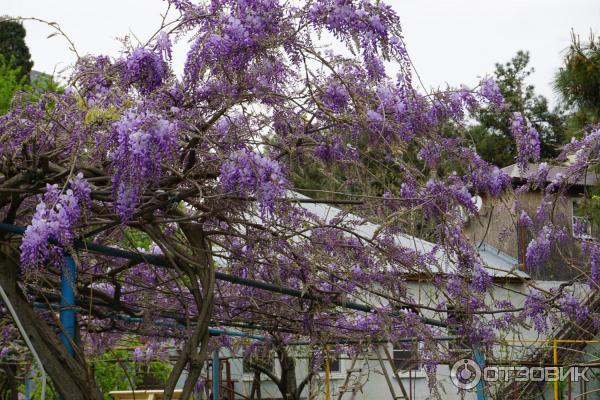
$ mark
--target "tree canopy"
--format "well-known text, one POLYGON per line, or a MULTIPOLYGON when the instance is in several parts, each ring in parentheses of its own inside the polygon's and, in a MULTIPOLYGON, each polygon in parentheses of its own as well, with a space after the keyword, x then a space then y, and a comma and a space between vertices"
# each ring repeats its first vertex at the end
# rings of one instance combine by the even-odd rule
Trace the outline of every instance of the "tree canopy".
POLYGON ((487 161, 501 167, 513 164, 516 153, 516 148, 512 126, 512 116, 514 112, 518 112, 525 116, 539 133, 541 149, 541 159, 550 160, 556 157, 560 152, 560 146, 565 143, 564 124, 564 118, 559 110, 551 111, 546 98, 540 95, 536 95, 534 86, 527 83, 526 79, 535 71, 529 65, 530 57, 528 52, 519 51, 510 61, 504 64, 497 63, 494 73, 494 78, 502 95, 506 101, 506 105, 502 110, 485 108, 480 109, 475 113, 476 123, 470 130, 478 153, 487 161))
MULTIPOLYGON (((88 364, 90 354, 101 353, 129 335, 140 336, 145 346, 138 351, 150 358, 163 356, 176 346, 177 357, 166 383, 166 400, 186 371, 182 398, 188 399, 198 382, 209 351, 226 340, 211 337, 209 327, 230 327, 268 334, 273 340, 249 348, 275 347, 285 361, 284 345, 295 341, 352 343, 364 349, 382 340, 394 342, 407 337, 424 341, 423 357, 434 394, 436 367, 451 351, 434 340, 448 323, 448 308, 460 315, 455 330, 465 344, 476 347, 531 322, 540 332, 548 329, 549 317, 588 318, 569 293, 531 289, 524 306, 487 301, 494 291, 494 278, 462 230, 466 215, 477 216, 474 193, 498 199, 511 187, 509 176, 477 154, 469 137, 447 126, 466 127, 471 117, 505 109, 507 101, 493 79, 484 79, 476 89, 462 86, 432 93, 420 93, 412 84, 412 66, 405 47, 399 18, 391 7, 379 2, 319 0, 296 5, 276 0, 215 0, 196 4, 186 0, 170 0, 173 14, 145 44, 126 43, 122 56, 91 55, 78 59, 65 93, 44 93, 38 101, 17 105, 0 119, 0 215, 4 224, 26 227, 21 238, 12 230, 1 233, 0 284, 18 312, 58 392, 66 399, 102 399, 88 364), (312 201, 295 193, 290 175, 293 165, 306 162, 318 168, 343 168, 348 181, 365 179, 362 164, 384 160, 399 175, 392 186, 381 174, 371 178, 384 194, 355 191, 344 198, 350 209, 383 222, 377 226, 347 211, 311 207, 312 201), (62 329, 53 313, 67 256, 76 264, 80 338, 72 358, 54 335, 53 328, 62 329), (403 221, 416 211, 432 225, 431 243, 408 237, 402 231, 403 221), (171 66, 172 41, 190 32, 193 36, 182 77, 176 77, 171 66), (409 277, 417 276, 437 291, 427 300, 408 291, 409 277), (327 35, 346 50, 323 49, 319 39, 327 35), (391 63, 399 74, 388 75, 391 63)), ((514 138, 514 158, 523 170, 541 157, 540 135, 529 111, 538 103, 529 97, 530 104, 504 119, 514 138)), ((548 216, 561 190, 548 190, 548 198, 529 227, 534 235, 527 257, 542 263, 549 245, 564 234, 548 216)), ((578 153, 578 164, 552 186, 560 189, 592 161, 598 130, 565 150, 578 153)), ((585 257, 597 257, 600 248, 591 243, 585 257)), ((591 286, 598 283, 598 271, 584 278, 591 286)), ((19 335, 10 324, 5 339, 19 335)), ((530 185, 543 180, 541 167, 530 185)), ((319 200, 334 205, 340 198, 319 200)))
POLYGON ((581 39, 573 34, 572 42, 564 59, 564 64, 557 74, 555 82, 556 89, 560 94, 565 106, 570 112, 567 126, 569 136, 581 136, 584 129, 600 123, 600 48, 597 40, 591 35, 587 43, 581 43, 581 39))
POLYGON ((28 47, 25 42, 26 30, 20 22, 6 18, 0 18, 0 53, 13 67, 18 69, 18 78, 29 82, 29 75, 33 65, 28 47))
POLYGON ((1 54, 0 56, 0 115, 6 113, 10 108, 14 94, 26 87, 26 81, 24 77, 20 77, 19 69, 11 66, 1 54))

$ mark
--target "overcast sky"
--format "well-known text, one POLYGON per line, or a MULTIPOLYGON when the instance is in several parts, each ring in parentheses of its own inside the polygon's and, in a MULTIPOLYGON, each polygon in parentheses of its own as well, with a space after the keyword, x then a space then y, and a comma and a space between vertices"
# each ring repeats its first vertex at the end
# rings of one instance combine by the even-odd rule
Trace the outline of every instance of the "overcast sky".
MULTIPOLYGON (((561 64, 562 55, 570 42, 571 28, 587 40, 590 30, 600 34, 600 0, 387 0, 400 15, 410 55, 425 85, 431 87, 476 83, 477 77, 493 72, 495 62, 508 60, 519 50, 529 50, 535 72, 531 80, 541 94, 554 99, 551 82, 554 74, 561 64)), ((132 33, 142 41, 147 40, 160 24, 160 15, 166 8, 163 0, 106 0, 102 1, 66 0, 55 2, 44 0, 2 0, 0 13, 12 16, 35 17, 59 23, 62 29, 72 38, 80 54, 106 54, 118 56, 121 46, 116 38, 132 33)), ((26 22, 28 44, 37 70, 47 72, 59 71, 73 64, 75 57, 64 40, 57 37, 46 39, 53 30, 36 22, 26 22)), ((176 48, 174 67, 180 71, 185 57, 185 43, 180 43, 176 48)))

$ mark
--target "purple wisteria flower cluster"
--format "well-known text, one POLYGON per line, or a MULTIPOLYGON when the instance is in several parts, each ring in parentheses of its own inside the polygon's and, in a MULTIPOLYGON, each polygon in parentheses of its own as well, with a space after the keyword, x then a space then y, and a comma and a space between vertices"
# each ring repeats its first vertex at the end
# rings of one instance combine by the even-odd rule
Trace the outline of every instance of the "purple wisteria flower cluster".
POLYGON ((483 79, 482 78, 480 91, 481 95, 487 99, 496 106, 499 107, 504 106, 505 102, 503 95, 501 94, 500 89, 498 85, 494 79, 490 77, 487 77, 483 79))
POLYGON ((261 211, 273 213, 276 207, 277 201, 283 199, 287 182, 281 165, 276 161, 263 156, 253 151, 247 150, 241 150, 232 154, 229 160, 221 165, 220 180, 221 186, 224 191, 243 196, 255 196, 259 202, 261 211))
POLYGON ((113 174, 112 180, 115 197, 115 209, 118 215, 125 221, 131 218, 136 207, 145 185, 156 183, 161 178, 163 167, 162 163, 172 159, 177 148, 177 127, 175 123, 151 111, 142 109, 143 105, 139 104, 137 108, 127 110, 119 120, 112 125, 112 138, 117 143, 111 155, 113 174))
POLYGON ((548 314, 546 300, 540 291, 534 291, 528 295, 525 301, 522 313, 522 317, 531 320, 538 332, 545 332, 548 328, 548 314))
POLYGON ((41 266, 57 255, 63 255, 65 250, 69 249, 73 243, 75 228, 81 217, 85 206, 91 204, 90 197, 91 187, 83 178, 83 174, 79 174, 69 182, 69 188, 63 191, 60 190, 57 184, 46 186, 46 193, 41 197, 34 214, 30 225, 26 228, 21 247, 21 263, 24 268, 33 269, 41 266), (50 244, 51 240, 55 241, 55 245, 50 244))
POLYGON ((536 162, 540 160, 540 139, 537 130, 526 122, 524 116, 519 112, 514 112, 512 116, 511 124, 510 128, 516 142, 517 151, 516 162, 522 170, 526 170, 529 162, 531 161, 536 162))
POLYGON ((156 37, 156 43, 155 48, 159 53, 165 62, 172 60, 172 43, 169 36, 165 31, 160 31, 156 37))
POLYGON ((575 319, 578 321, 585 321, 589 317, 590 313, 589 308, 581 303, 581 300, 570 294, 564 294, 558 301, 561 311, 571 318, 575 319))
POLYGON ((400 59, 406 57, 406 52, 402 43, 401 37, 390 34, 390 26, 399 25, 399 19, 390 6, 381 3, 376 5, 364 0, 354 1, 321 0, 312 4, 307 16, 315 26, 329 30, 340 40, 349 41, 351 37, 357 39, 369 77, 375 80, 381 80, 385 75, 385 68, 383 62, 377 55, 377 47, 383 45, 387 51, 396 53, 400 59))
POLYGON ((582 253, 589 258, 590 267, 589 282, 591 288, 597 290, 600 286, 600 244, 590 241, 584 241, 582 245, 582 253))
MULTIPOLYGON (((158 88, 166 79, 167 69, 165 62, 161 55, 138 46, 125 60, 121 60, 121 79, 127 85, 136 85, 142 94, 146 94, 158 88)), ((169 46, 161 35, 161 46, 169 46)), ((168 47, 164 51, 161 47, 161 54, 165 51, 170 51, 168 47)))
POLYGON ((551 228, 545 225, 535 238, 528 245, 526 251, 526 259, 527 265, 535 268, 543 265, 545 261, 547 261, 550 256, 553 239, 553 232, 551 228))

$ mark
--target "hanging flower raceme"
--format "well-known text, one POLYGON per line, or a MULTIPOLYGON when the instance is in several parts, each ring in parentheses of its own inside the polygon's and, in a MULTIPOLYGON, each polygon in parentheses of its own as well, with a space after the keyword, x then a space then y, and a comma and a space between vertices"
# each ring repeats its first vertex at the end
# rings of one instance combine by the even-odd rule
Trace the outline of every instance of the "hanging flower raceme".
POLYGON ((160 86, 166 78, 167 73, 167 69, 162 55, 148 50, 139 46, 124 60, 120 62, 121 70, 121 79, 125 85, 137 85, 141 93, 144 94, 151 92, 160 86))
POLYGON ((116 143, 116 147, 110 156, 113 163, 113 175, 112 179, 116 213, 125 221, 130 219, 139 201, 143 187, 157 182, 162 174, 162 163, 172 159, 177 147, 177 129, 176 124, 157 114, 150 111, 134 108, 125 112, 119 121, 113 123, 111 139, 116 143))
POLYGON ((487 77, 481 80, 480 94, 485 98, 492 104, 499 107, 505 104, 505 101, 496 81, 493 78, 487 77))
POLYGON ((518 224, 519 226, 524 228, 531 229, 533 226, 533 222, 526 211, 522 210, 520 215, 518 219, 518 224))
MULTIPOLYGON (((79 92, 87 102, 89 106, 93 106, 97 103, 108 102, 107 95, 113 86, 114 83, 112 78, 113 70, 113 65, 109 57, 101 55, 102 56, 88 56, 80 58, 75 66, 74 79, 79 92)), ((110 97, 110 101, 115 101, 117 97, 110 97)), ((73 88, 68 88, 69 92, 73 88)))
POLYGON ((160 54, 164 62, 172 60, 172 44, 168 34, 164 31, 161 31, 156 38, 156 44, 155 48, 160 54))
POLYGON ((590 272, 588 280, 589 285, 592 289, 597 290, 600 288, 600 246, 598 243, 590 241, 582 241, 582 253, 589 258, 590 266, 590 272))
POLYGON ((471 286, 472 290, 478 293, 484 293, 492 286, 493 282, 492 278, 483 267, 477 265, 474 269, 471 279, 471 286))
POLYGON ((551 229, 545 226, 535 239, 530 242, 527 247, 526 252, 526 261, 528 266, 534 267, 538 267, 542 265, 549 257, 551 252, 551 244, 552 234, 551 229))
POLYGON ((329 138, 329 140, 322 136, 319 145, 315 147, 313 154, 320 159, 326 162, 349 160, 357 160, 359 157, 358 152, 351 144, 347 143, 344 144, 341 138, 336 136, 329 138))
POLYGON ((276 201, 284 196, 287 182, 283 172, 282 166, 276 161, 272 160, 257 153, 247 150, 239 150, 231 155, 228 162, 223 163, 220 173, 220 181, 223 190, 227 192, 234 192, 243 196, 256 196, 260 206, 261 212, 271 212, 275 211, 276 201))
POLYGON ((333 111, 337 112, 341 112, 345 109, 348 104, 350 97, 346 89, 343 85, 338 82, 333 81, 328 84, 323 93, 322 98, 324 105, 333 111))
POLYGON ((547 307, 543 296, 539 291, 535 291, 528 295, 524 303, 523 310, 521 314, 522 317, 531 320, 536 330, 541 333, 546 331, 548 327, 547 317, 548 317, 547 307))
POLYGON ((526 261, 528 266, 535 267, 541 267, 550 257, 552 249, 552 245, 555 243, 564 243, 567 237, 564 227, 559 228, 551 225, 546 225, 539 231, 537 235, 528 245, 526 251, 526 261))
POLYGON ((510 130, 515 139, 517 146, 517 154, 516 159, 517 163, 522 170, 526 170, 527 166, 530 161, 537 162, 540 158, 540 139, 537 130, 526 122, 523 116, 520 112, 515 112, 512 117, 510 130))
POLYGON ((91 186, 84 180, 82 175, 78 174, 75 178, 69 181, 69 188, 62 192, 56 184, 52 185, 48 184, 46 188, 46 192, 41 198, 37 206, 30 225, 25 230, 21 247, 21 265, 26 268, 36 268, 53 258, 64 254, 64 249, 72 246, 74 237, 74 229, 82 214, 82 206, 90 206, 90 198, 91 186), (54 240, 59 247, 51 245, 49 240, 54 240))
POLYGON ((0 158, 4 160, 8 160, 16 158, 23 154, 23 149, 28 152, 39 151, 47 151, 54 148, 55 144, 55 135, 48 135, 46 129, 43 136, 39 133, 39 129, 36 129, 37 122, 43 120, 47 101, 43 100, 36 104, 29 104, 25 106, 15 106, 11 111, 0 117, 0 158))
MULTIPOLYGON (((370 78, 374 80, 379 80, 385 76, 384 64, 377 54, 381 51, 395 54, 401 59, 406 56, 406 51, 402 42, 399 30, 399 19, 390 6, 381 3, 376 5, 366 1, 343 1, 321 0, 313 3, 308 12, 308 18, 310 22, 319 28, 325 28, 339 39, 344 40, 355 39, 362 52, 364 63, 370 78)), ((405 73, 405 78, 410 79, 409 73, 405 73)))
POLYGON ((272 44, 282 40, 282 38, 293 36, 293 28, 283 16, 283 8, 277 0, 267 0, 247 2, 242 2, 227 0, 213 0, 210 9, 212 17, 202 21, 203 32, 198 35, 187 56, 185 71, 186 80, 193 85, 201 81, 201 74, 210 69, 216 76, 220 71, 227 70, 229 74, 248 71, 256 60, 261 59, 261 63, 265 61, 264 57, 268 57, 272 44))
POLYGON ((581 322, 588 318, 590 314, 589 308, 583 304, 580 303, 582 302, 571 294, 564 294, 558 301, 559 306, 562 312, 570 318, 574 319, 581 322))

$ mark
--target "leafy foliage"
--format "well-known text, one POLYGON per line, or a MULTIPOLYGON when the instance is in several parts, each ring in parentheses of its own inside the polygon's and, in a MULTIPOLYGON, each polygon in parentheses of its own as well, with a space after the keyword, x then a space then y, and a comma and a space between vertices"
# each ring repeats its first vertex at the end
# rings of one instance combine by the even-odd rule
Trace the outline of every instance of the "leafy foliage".
POLYGON ((27 84, 29 81, 29 75, 33 65, 28 47, 25 42, 26 30, 20 22, 4 18, 0 20, 0 55, 4 56, 6 60, 10 60, 11 67, 17 69, 19 82, 22 78, 27 84))
POLYGON ((0 115, 6 113, 15 103, 22 104, 37 103, 44 94, 49 92, 58 93, 62 93, 65 89, 49 75, 45 74, 39 74, 31 82, 23 76, 21 76, 19 67, 14 67, 12 62, 7 61, 0 53, 0 115))
POLYGON ((600 123, 600 40, 595 40, 592 34, 587 43, 582 43, 580 39, 573 34, 572 41, 564 60, 564 65, 556 75, 555 84, 556 88, 561 95, 566 108, 571 112, 567 122, 568 135, 580 137, 584 128, 600 123))
POLYGON ((137 361, 132 359, 132 351, 123 349, 113 349, 101 355, 93 360, 93 364, 96 381, 102 392, 106 400, 110 400, 112 398, 107 394, 111 391, 136 389, 143 381, 143 376, 150 374, 159 382, 165 383, 171 370, 170 364, 159 361, 151 361, 147 362, 137 361))
POLYGON ((27 88, 26 78, 20 73, 20 69, 11 65, 13 64, 9 62, 0 53, 0 115, 7 112, 11 106, 13 97, 16 92, 27 88))

